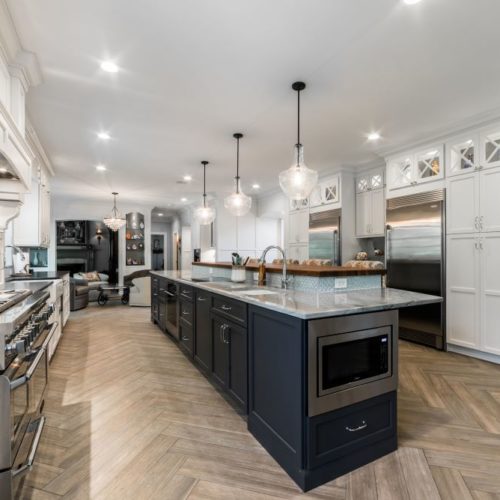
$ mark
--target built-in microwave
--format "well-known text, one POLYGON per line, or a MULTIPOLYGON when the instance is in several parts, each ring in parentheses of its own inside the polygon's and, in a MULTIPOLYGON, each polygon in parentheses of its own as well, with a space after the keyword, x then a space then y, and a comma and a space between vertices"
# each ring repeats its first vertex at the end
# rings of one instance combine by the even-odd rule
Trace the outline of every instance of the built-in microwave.
POLYGON ((312 416, 331 411, 397 389, 397 340, 398 336, 397 311, 383 312, 309 321, 308 331, 309 339, 309 381, 308 385, 309 415, 312 416))

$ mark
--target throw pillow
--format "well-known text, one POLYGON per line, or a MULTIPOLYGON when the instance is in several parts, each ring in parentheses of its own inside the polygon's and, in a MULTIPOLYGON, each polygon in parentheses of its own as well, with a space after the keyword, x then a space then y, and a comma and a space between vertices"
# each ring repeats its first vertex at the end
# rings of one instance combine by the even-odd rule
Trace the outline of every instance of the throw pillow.
POLYGON ((90 282, 95 281, 100 281, 100 278, 98 273, 96 272, 98 271, 94 271, 90 272, 84 273, 84 279, 85 279, 90 282))

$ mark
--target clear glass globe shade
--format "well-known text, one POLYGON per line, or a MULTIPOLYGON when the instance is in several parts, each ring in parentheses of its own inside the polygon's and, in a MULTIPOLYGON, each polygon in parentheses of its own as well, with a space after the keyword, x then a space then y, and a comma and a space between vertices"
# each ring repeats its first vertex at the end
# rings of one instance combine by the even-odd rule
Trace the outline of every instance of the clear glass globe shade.
POLYGON ((240 189, 228 196, 224 200, 224 207, 233 215, 238 216, 242 216, 246 214, 250 211, 252 203, 252 197, 245 195, 240 189))
POLYGON ((214 221, 216 216, 216 212, 214 208, 209 206, 205 206, 201 206, 194 210, 194 217, 200 225, 205 225, 210 224, 214 221))
POLYGON ((290 200, 299 200, 306 199, 310 194, 318 182, 318 175, 317 171, 310 169, 305 165, 304 160, 303 145, 295 145, 294 164, 286 170, 282 171, 279 175, 279 183, 281 188, 290 200))

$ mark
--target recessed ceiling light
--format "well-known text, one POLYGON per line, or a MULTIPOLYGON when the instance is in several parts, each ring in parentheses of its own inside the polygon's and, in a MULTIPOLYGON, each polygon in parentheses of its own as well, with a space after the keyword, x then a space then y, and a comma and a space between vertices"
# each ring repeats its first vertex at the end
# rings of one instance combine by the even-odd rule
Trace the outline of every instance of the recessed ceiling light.
POLYGON ((260 189, 260 185, 258 184, 253 184, 252 187, 254 189, 260 189))
POLYGON ((420 2, 422 0, 403 0, 405 4, 410 5, 416 4, 420 2))
POLYGON ((186 202, 187 200, 187 198, 183 197, 182 199, 181 197, 181 202, 186 202))
POLYGON ((105 60, 107 61, 102 61, 100 66, 102 70, 111 73, 115 73, 119 71, 119 69, 117 65, 113 61, 105 60))
POLYGON ((192 176, 190 175, 185 175, 184 177, 183 175, 183 180, 187 182, 188 182, 192 180, 192 176))
POLYGON ((161 217, 162 216, 165 214, 161 213, 157 213, 157 215, 161 217))
POLYGON ((99 132, 97 135, 99 139, 104 140, 108 140, 112 137, 106 132, 99 132))
POLYGON ((100 164, 96 166, 96 170, 101 171, 105 171, 106 169, 106 167, 104 165, 100 164))
POLYGON ((381 137, 379 133, 377 132, 373 132, 369 134, 368 135, 367 137, 369 141, 376 141, 380 139, 381 137))

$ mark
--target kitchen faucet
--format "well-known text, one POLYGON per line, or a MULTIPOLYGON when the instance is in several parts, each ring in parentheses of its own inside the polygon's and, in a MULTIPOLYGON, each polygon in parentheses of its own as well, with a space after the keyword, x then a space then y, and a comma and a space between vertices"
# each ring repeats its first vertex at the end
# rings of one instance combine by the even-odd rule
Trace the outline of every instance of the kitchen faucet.
POLYGON ((271 245, 264 249, 264 250, 259 261, 259 274, 258 285, 263 286, 265 283, 265 273, 266 275, 265 266, 265 259, 267 254, 269 250, 275 249, 282 253, 283 260, 283 267, 281 283, 281 288, 286 289, 289 283, 289 280, 287 276, 287 268, 286 255, 284 250, 280 247, 275 245, 271 245))

